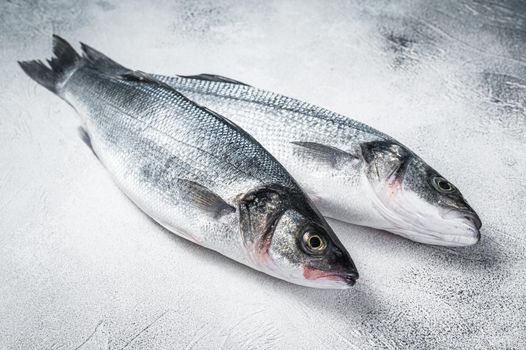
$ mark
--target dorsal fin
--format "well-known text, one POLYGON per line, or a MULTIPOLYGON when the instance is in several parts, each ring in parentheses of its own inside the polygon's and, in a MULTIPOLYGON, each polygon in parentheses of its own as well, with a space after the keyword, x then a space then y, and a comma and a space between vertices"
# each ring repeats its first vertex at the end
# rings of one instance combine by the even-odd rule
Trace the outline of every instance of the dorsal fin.
POLYGON ((142 71, 132 71, 128 70, 128 71, 120 75, 119 74, 119 78, 124 80, 131 81, 153 84, 160 86, 173 91, 181 95, 180 93, 171 86, 157 79, 150 74, 146 73, 142 71))
POLYGON ((125 73, 120 75, 120 78, 124 80, 142 82, 150 83, 154 83, 157 84, 157 83, 165 85, 165 84, 159 81, 150 75, 144 72, 140 71, 136 70, 138 71, 129 71, 125 73))
POLYGON ((203 73, 204 74, 194 75, 190 75, 186 76, 182 75, 178 75, 178 76, 183 78, 201 80, 217 82, 229 83, 241 85, 246 86, 251 86, 247 84, 230 78, 218 75, 203 73))

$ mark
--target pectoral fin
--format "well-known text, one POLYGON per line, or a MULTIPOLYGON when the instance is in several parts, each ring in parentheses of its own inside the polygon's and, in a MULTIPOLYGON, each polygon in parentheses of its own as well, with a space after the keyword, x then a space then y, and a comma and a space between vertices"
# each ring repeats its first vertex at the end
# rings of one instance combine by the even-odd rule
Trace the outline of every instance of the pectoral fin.
POLYGON ((313 142, 301 142, 295 141, 291 143, 299 147, 295 151, 296 155, 308 158, 328 165, 334 168, 341 168, 345 162, 350 162, 359 158, 349 153, 335 147, 313 142))
POLYGON ((227 203, 219 196, 207 188, 193 181, 184 179, 178 179, 179 184, 185 194, 185 198, 190 202, 190 204, 202 210, 217 219, 221 217, 236 212, 235 208, 227 203))

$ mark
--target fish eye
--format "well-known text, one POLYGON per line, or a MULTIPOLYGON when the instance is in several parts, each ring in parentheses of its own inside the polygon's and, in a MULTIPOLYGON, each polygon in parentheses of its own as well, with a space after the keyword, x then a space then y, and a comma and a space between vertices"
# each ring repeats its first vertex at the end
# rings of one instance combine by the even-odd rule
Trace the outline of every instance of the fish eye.
POLYGON ((434 187, 440 192, 446 193, 450 193, 454 190, 454 186, 449 182, 445 179, 441 177, 434 177, 432 182, 434 187))
POLYGON ((324 238, 320 235, 316 233, 311 231, 308 231, 304 233, 303 237, 303 241, 304 245, 309 252, 314 254, 318 254, 323 252, 326 248, 327 244, 324 238))

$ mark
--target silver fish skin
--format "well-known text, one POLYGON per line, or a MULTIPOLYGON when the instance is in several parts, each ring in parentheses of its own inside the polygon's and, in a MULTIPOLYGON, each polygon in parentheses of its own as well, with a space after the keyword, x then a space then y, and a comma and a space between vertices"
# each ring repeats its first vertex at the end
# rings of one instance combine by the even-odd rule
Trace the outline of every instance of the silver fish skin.
POLYGON ((409 149, 391 137, 373 128, 344 116, 299 100, 256 88, 232 79, 210 74, 192 76, 171 76, 153 75, 158 79, 175 88, 189 98, 218 112, 230 119, 251 134, 282 163, 311 196, 320 210, 325 216, 342 221, 389 231, 417 242, 446 246, 467 246, 479 242, 481 222, 479 217, 466 201, 458 189, 409 149))
POLYGON ((82 57, 62 38, 54 35, 53 40, 55 57, 48 61, 49 67, 38 61, 20 62, 22 69, 33 79, 59 96, 72 106, 80 115, 83 138, 110 174, 120 189, 142 210, 160 224, 178 235, 258 270, 281 279, 301 285, 320 288, 347 288, 354 284, 359 275, 349 255, 325 220, 285 169, 257 142, 240 128, 216 113, 192 102, 172 88, 144 73, 129 70, 84 44, 82 57))

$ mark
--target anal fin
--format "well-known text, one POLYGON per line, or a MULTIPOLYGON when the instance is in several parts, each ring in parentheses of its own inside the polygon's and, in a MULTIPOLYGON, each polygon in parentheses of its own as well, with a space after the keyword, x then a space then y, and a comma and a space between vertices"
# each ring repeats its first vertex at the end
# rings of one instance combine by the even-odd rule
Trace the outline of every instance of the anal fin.
POLYGON ((98 157, 93 148, 90 136, 89 135, 86 130, 82 127, 78 127, 78 130, 77 128, 80 137, 84 144, 88 146, 97 159, 98 159, 98 157))

